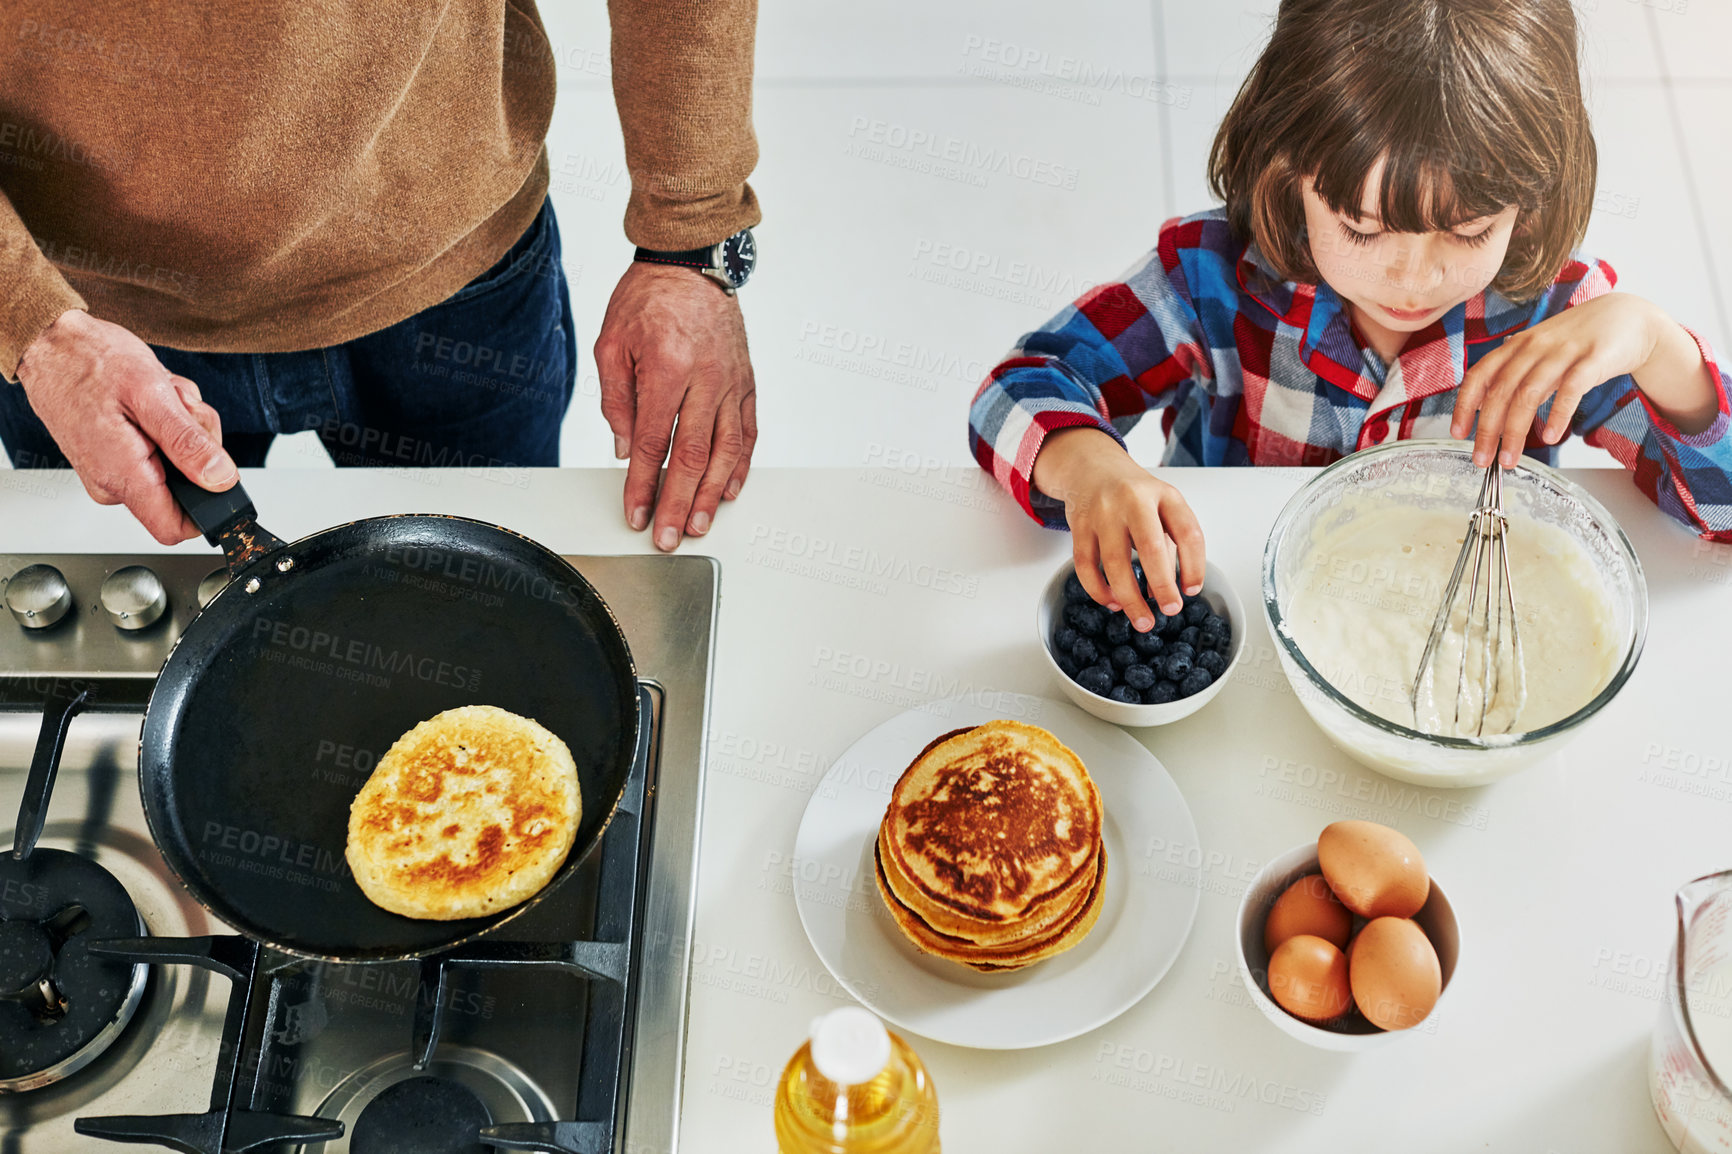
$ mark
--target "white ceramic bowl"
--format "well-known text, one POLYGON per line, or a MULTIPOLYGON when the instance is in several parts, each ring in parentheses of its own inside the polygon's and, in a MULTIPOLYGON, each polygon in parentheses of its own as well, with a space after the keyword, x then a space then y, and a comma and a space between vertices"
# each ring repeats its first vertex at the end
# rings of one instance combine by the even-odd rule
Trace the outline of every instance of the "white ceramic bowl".
POLYGON ((1058 665, 1050 648, 1053 629, 1064 609, 1064 583, 1074 570, 1074 564, 1067 560, 1049 581, 1037 606, 1036 625, 1041 654, 1068 698, 1085 711, 1108 722, 1127 727, 1144 727, 1168 724, 1189 716, 1211 701, 1235 671, 1245 647, 1246 621, 1242 602, 1218 567, 1211 562, 1206 563, 1204 584, 1200 595, 1213 612, 1227 620, 1232 630, 1226 668, 1206 689, 1189 697, 1162 704, 1127 704, 1094 694, 1067 676, 1058 665))
MULTIPOLYGON (((1405 781, 1440 787, 1476 786, 1504 777, 1561 748, 1617 694, 1634 670, 1644 644, 1648 605, 1644 575, 1632 546, 1609 512, 1585 490, 1545 465, 1527 459, 1504 474, 1504 499, 1510 510, 1565 530, 1582 545, 1608 596, 1621 649, 1619 665, 1599 694, 1569 716, 1531 732, 1477 738, 1432 735, 1391 721, 1360 706, 1327 681, 1294 642, 1282 618, 1292 591, 1300 586, 1313 558, 1310 542, 1353 511, 1341 505, 1348 492, 1363 500, 1367 494, 1404 508, 1459 510, 1464 527, 1485 471, 1471 463, 1471 446, 1455 441, 1413 439, 1352 453, 1312 478, 1286 505, 1273 527, 1265 551, 1261 601, 1281 665, 1300 702, 1326 736, 1351 757, 1370 768, 1405 781)), ((1427 621, 1436 608, 1428 601, 1424 606, 1427 621)))
MULTIPOLYGON (((1265 921, 1276 899, 1294 882, 1307 875, 1321 873, 1315 840, 1294 848, 1267 863, 1247 887, 1239 908, 1237 954, 1241 976, 1252 1000, 1270 1021, 1288 1035, 1317 1048, 1353 1052, 1375 1049, 1405 1035, 1425 1030, 1437 1013, 1436 1006, 1425 1020, 1408 1029, 1383 1032, 1355 1012, 1338 1029, 1313 1025, 1289 1014, 1272 999, 1267 978, 1268 954, 1263 945, 1265 921)), ((1437 953, 1442 975, 1441 1005, 1449 987, 1459 957, 1459 929, 1453 908, 1434 878, 1427 901, 1414 919, 1427 935, 1437 953)))

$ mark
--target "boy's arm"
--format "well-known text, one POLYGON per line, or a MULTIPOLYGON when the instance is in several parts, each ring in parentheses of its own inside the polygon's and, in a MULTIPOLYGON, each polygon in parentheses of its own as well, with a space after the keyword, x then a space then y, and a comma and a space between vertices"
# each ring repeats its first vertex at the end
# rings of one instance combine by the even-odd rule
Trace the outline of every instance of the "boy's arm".
MULTIPOLYGON (((1656 402, 1662 391, 1651 397, 1630 373, 1615 377, 1586 392, 1571 420, 1572 429, 1587 443, 1605 449, 1632 473, 1637 486, 1666 513, 1681 521, 1709 540, 1732 543, 1732 427, 1732 381, 1705 340, 1689 329, 1679 326, 1698 350, 1700 361, 1694 368, 1712 392, 1714 408, 1698 432, 1684 433, 1656 402)), ((1604 262, 1589 260, 1586 273, 1554 307, 1557 312, 1603 295, 1612 289, 1617 276, 1604 262)), ((1688 355, 1668 359, 1687 362, 1688 355)), ((1674 369, 1671 378, 1683 376, 1674 369)))
POLYGON ((1732 544, 1732 438, 1727 435, 1732 422, 1732 407, 1727 399, 1732 383, 1704 340, 1686 329, 1700 351, 1703 367, 1717 393, 1718 412, 1702 432, 1686 434, 1658 410, 1629 374, 1615 377, 1585 394, 1571 423, 1587 443, 1607 450, 1633 475, 1637 486, 1665 512, 1690 526, 1705 539, 1732 544))
POLYGON ((978 462, 1008 490, 1028 514, 1048 527, 1066 528, 1063 503, 1043 494, 1033 483, 1034 463, 1047 437, 1063 428, 1086 427, 1100 430, 1122 447, 1124 435, 1147 410, 1168 405, 1179 395, 1178 385, 1198 377, 1207 383, 1213 374, 1202 329, 1179 259, 1179 221, 1163 226, 1159 246, 1122 280, 1091 289, 1041 329, 1027 335, 990 374, 977 393, 970 411, 970 447, 978 462))

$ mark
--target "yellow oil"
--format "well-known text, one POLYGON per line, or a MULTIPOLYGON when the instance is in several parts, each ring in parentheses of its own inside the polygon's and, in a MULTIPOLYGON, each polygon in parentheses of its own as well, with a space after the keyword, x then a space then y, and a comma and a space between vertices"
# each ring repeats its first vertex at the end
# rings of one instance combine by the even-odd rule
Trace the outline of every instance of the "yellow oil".
POLYGON ((810 1042, 803 1046, 789 1062, 778 1085, 775 1102, 775 1127, 779 1154, 941 1154, 938 1133, 939 1108, 935 1091, 922 1062, 904 1040, 891 1031, 891 1057, 883 1072, 868 1082, 847 1087, 826 1079, 812 1061, 810 1042))

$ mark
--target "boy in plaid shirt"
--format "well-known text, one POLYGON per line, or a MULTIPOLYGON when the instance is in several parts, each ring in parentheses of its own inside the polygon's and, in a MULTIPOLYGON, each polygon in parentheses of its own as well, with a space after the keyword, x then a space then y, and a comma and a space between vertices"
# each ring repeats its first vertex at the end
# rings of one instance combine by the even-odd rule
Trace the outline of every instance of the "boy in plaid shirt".
POLYGON ((1219 128, 1210 163, 1211 186, 1226 206, 1164 224, 1157 245, 1119 281, 1096 287, 1020 343, 984 382, 970 409, 973 454, 1043 525, 1071 529, 1077 574, 1091 597, 1149 630, 1149 600, 1170 615, 1203 583, 1204 535, 1181 494, 1131 461, 1122 437, 1148 409, 1163 408, 1167 465, 1320 465, 1388 439, 1473 436, 1475 463, 1513 466, 1523 453, 1554 464, 1557 444, 1571 431, 1610 452, 1660 507, 1710 540, 1732 542, 1732 450, 1727 377, 1704 342, 1645 299, 1612 291, 1617 276, 1606 263, 1575 254, 1592 207, 1596 156, 1576 66, 1576 24, 1569 0, 1282 0, 1273 37, 1219 128), (1147 602, 1132 573, 1132 548, 1151 563, 1147 602))

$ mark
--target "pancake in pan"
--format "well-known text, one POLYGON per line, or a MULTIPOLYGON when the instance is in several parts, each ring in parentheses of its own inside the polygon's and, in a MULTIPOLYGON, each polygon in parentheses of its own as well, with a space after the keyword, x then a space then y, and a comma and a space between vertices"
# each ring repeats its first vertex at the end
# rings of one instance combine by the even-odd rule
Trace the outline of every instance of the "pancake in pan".
POLYGON ((476 705, 447 710, 407 731, 381 759, 351 805, 346 858, 363 893, 379 907, 408 917, 448 920, 488 916, 514 906, 539 892, 556 874, 573 846, 582 812, 577 769, 565 742, 536 722, 492 706, 476 705))

